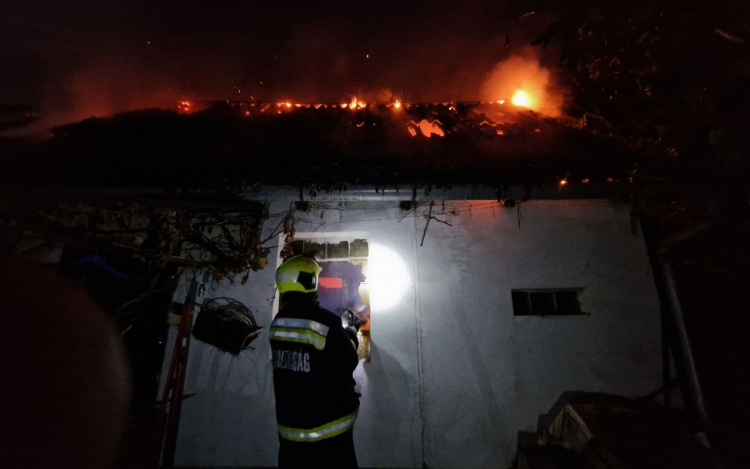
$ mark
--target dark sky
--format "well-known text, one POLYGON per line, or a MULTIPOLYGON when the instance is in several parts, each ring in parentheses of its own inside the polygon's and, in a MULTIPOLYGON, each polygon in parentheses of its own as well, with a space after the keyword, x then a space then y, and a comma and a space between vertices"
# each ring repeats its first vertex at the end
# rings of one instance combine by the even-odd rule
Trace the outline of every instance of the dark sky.
POLYGON ((170 106, 178 99, 286 99, 302 102, 339 102, 356 93, 364 97, 395 95, 411 102, 478 99, 482 82, 497 63, 523 46, 545 29, 556 13, 540 5, 543 1, 446 1, 442 0, 312 1, 305 2, 234 0, 199 1, 183 0, 53 0, 4 0, 0 20, 0 104, 21 104, 64 121, 144 107, 170 106), (519 20, 520 15, 533 11, 538 13, 519 20), (511 47, 504 47, 507 34, 511 47))

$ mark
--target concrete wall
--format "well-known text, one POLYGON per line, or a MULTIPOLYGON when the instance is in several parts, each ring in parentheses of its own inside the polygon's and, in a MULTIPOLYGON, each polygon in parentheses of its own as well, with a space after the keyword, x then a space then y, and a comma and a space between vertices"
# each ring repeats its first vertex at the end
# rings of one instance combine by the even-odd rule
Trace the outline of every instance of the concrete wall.
MULTIPOLYGON (((531 201, 522 203, 520 214, 491 201, 436 203, 432 213, 453 226, 432 220, 421 247, 428 206, 406 215, 394 204, 355 202, 335 204, 296 215, 297 233, 368 232, 371 242, 394 251, 403 261, 410 280, 400 301, 388 311, 372 310, 372 363, 361 365, 355 374, 364 394, 354 435, 360 467, 422 467, 423 460, 431 468, 466 468, 509 467, 514 457, 517 431, 535 429, 538 415, 547 411, 564 390, 586 390, 636 396, 660 387, 659 309, 642 235, 632 235, 628 205, 605 201, 531 201), (550 288, 585 287, 581 306, 591 315, 560 317, 513 317, 511 288, 550 288)), ((277 447, 270 349, 265 333, 252 350, 234 358, 196 341, 192 342, 185 393, 198 393, 184 402, 178 445, 178 466, 275 466, 277 447)), ((252 308, 260 325, 268 329, 274 312, 273 281, 277 252, 271 253, 269 268, 251 275, 247 285, 208 286, 205 297, 231 296, 252 308)), ((273 204, 270 212, 281 213, 289 205, 273 204)))

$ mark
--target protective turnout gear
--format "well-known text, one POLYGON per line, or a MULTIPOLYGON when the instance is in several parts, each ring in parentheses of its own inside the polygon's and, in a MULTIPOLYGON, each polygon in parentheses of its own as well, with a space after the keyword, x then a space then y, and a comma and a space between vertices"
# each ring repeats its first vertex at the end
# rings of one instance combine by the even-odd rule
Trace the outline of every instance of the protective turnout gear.
POLYGON ((321 307, 317 301, 317 295, 291 291, 282 296, 282 308, 272 323, 269 334, 272 348, 276 410, 280 442, 279 468, 356 468, 357 464, 353 446, 352 431, 359 407, 359 395, 355 392, 352 374, 358 363, 356 348, 351 339, 351 334, 344 329, 341 317, 321 307))
POLYGON ((317 291, 318 287, 318 278, 322 268, 312 257, 305 255, 295 255, 283 262, 276 271, 276 283, 280 294, 291 292, 312 293, 317 291))

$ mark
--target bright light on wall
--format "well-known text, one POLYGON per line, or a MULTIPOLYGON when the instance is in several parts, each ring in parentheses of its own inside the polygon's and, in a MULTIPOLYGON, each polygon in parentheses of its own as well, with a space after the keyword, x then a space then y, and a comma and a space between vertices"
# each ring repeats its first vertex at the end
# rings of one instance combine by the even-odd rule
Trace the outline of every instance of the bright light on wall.
POLYGON ((368 280, 370 284, 370 295, 371 307, 373 311, 380 311, 390 309, 399 302, 410 284, 410 278, 405 265, 401 258, 391 250, 376 244, 370 244, 369 248, 368 271, 368 280))

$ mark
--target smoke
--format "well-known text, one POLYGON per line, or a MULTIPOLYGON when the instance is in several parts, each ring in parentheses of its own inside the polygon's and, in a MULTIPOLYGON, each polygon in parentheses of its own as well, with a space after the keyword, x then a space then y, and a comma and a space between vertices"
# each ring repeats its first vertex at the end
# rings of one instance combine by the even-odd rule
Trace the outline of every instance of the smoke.
POLYGON ((64 6, 39 8, 24 2, 24 22, 0 18, 0 29, 7 39, 0 49, 0 61, 12 65, 0 71, 0 104, 21 104, 44 117, 24 131, 33 132, 95 116, 106 116, 130 110, 155 107, 175 109, 178 101, 258 100, 267 102, 332 103, 350 102, 353 96, 367 103, 402 101, 406 103, 510 99, 514 88, 524 87, 544 98, 538 110, 556 116, 561 104, 550 74, 533 54, 522 52, 494 66, 509 54, 523 47, 545 30, 555 15, 538 11, 534 16, 524 16, 530 9, 516 2, 489 0, 441 2, 417 0, 406 5, 393 1, 372 2, 344 8, 336 1, 317 2, 291 9, 282 2, 231 2, 220 5, 211 2, 186 9, 178 0, 166 0, 148 11, 125 2, 115 8, 94 8, 84 0, 72 0, 64 6))
POLYGON ((542 66, 538 54, 534 49, 526 48, 497 64, 487 77, 481 89, 481 96, 483 100, 488 101, 504 100, 510 103, 516 93, 521 90, 527 93, 531 99, 531 103, 529 107, 535 111, 554 117, 560 116, 563 105, 563 94, 555 79, 551 70, 542 66))

